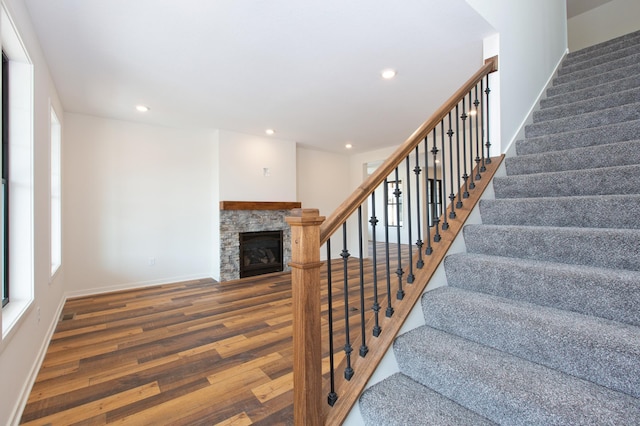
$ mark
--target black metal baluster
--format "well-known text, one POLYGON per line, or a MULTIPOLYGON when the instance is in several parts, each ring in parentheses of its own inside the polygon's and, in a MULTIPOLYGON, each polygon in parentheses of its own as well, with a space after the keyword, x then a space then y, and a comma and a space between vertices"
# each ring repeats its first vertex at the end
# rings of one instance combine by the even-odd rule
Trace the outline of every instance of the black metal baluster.
MULTIPOLYGON (((421 207, 420 200, 420 177, 421 169, 419 163, 419 148, 420 147, 416 146, 415 151, 415 157, 416 165, 413 170, 415 174, 416 178, 416 202, 417 235, 416 246, 418 250, 418 260, 416 265, 418 269, 421 269, 424 265, 422 250, 423 243, 422 239, 421 226, 421 216, 420 211, 421 207)), ((427 241, 429 241, 429 245, 428 250, 430 250, 430 234, 429 227, 427 224, 427 241)), ((425 153, 426 151, 426 137, 425 139, 425 153)))
POLYGON ((327 269, 328 303, 328 322, 329 344, 330 381, 330 391, 328 395, 328 404, 333 407, 336 401, 337 401, 338 397, 335 391, 335 379, 334 356, 333 324, 332 290, 332 281, 331 258, 331 240, 329 239, 326 244, 327 254, 327 269))
POLYGON ((345 221, 343 225, 343 249, 341 253, 341 256, 343 260, 343 273, 344 291, 345 339, 345 344, 344 349, 347 365, 344 372, 344 376, 346 380, 350 380, 354 374, 354 370, 351 366, 351 354, 353 350, 350 341, 349 316, 349 299, 348 276, 348 259, 350 256, 347 246, 347 225, 345 221))
POLYGON ((456 216, 455 209, 455 195, 453 192, 454 181, 453 170, 454 170, 453 163, 453 137, 454 133, 452 129, 452 114, 450 111, 448 115, 449 121, 449 129, 447 133, 449 140, 449 148, 450 170, 450 182, 452 187, 451 192, 449 196, 451 210, 449 214, 449 218, 453 220, 456 216))
POLYGON ((387 301, 388 305, 386 311, 386 317, 391 317, 395 311, 392 306, 391 287, 390 257, 389 248, 389 227, 388 214, 389 206, 388 199, 389 201, 388 190, 388 179, 385 179, 384 184, 384 192, 385 202, 384 217, 385 239, 386 284, 387 296, 387 301))
POLYGON ((455 110, 455 125, 456 129, 455 133, 456 137, 456 143, 457 163, 456 167, 457 177, 458 199, 456 203, 456 208, 462 208, 463 204, 462 200, 463 188, 461 183, 460 166, 460 143, 459 120, 459 107, 460 106, 456 105, 455 110))
POLYGON ((480 103, 478 99, 478 86, 477 83, 474 89, 474 94, 475 98, 473 104, 475 108, 475 124, 476 156, 475 160, 476 166, 476 173, 475 180, 481 180, 481 169, 480 164, 481 160, 480 156, 482 149, 482 145, 480 139, 478 128, 479 112, 479 107, 478 109, 480 103))
POLYGON ((409 285, 414 282, 415 278, 413 271, 413 266, 412 237, 412 217, 411 204, 410 169, 410 156, 406 156, 406 184, 405 191, 407 203, 407 212, 408 236, 409 258, 409 269, 406 281, 409 285))
POLYGON ((486 95, 486 121, 487 121, 486 125, 487 129, 486 138, 486 147, 487 151, 485 163, 487 164, 491 164, 490 151, 490 145, 491 147, 490 138, 490 110, 489 95, 491 91, 489 87, 489 74, 486 77, 486 87, 485 91, 486 95))
MULTIPOLYGON (((466 106, 465 99, 463 96, 462 101, 462 114, 459 116, 462 121, 462 146, 463 158, 462 162, 463 166, 463 175, 462 175, 464 186, 464 190, 462 196, 464 198, 469 198, 469 191, 468 180, 469 176, 467 172, 467 161, 466 138, 466 121, 468 117, 466 110, 466 106)), ((458 124, 456 123, 456 129, 458 124)))
POLYGON ((360 357, 365 357, 368 352, 368 348, 366 344, 365 315, 365 304, 364 281, 364 259, 365 255, 363 251, 363 235, 362 228, 363 230, 362 217, 362 205, 358 209, 358 220, 359 242, 359 252, 360 256, 359 261, 360 285, 360 302, 361 324, 362 343, 359 352, 360 357))
MULTIPOLYGON (((433 145, 431 152, 434 158, 433 164, 434 164, 433 170, 434 174, 433 182, 433 186, 430 185, 428 162, 428 153, 427 138, 425 138, 425 180, 427 192, 427 208, 430 213, 432 226, 434 227, 434 236, 433 241, 438 243, 441 239, 439 231, 439 214, 437 202, 437 198, 435 194, 435 190, 437 183, 437 172, 436 159, 438 151, 436 144, 436 127, 433 130, 433 145)), ((433 249, 430 242, 430 231, 428 226, 429 243, 426 252, 427 256, 433 253, 433 249)))
POLYGON ((471 169, 470 177, 469 189, 475 189, 475 184, 473 170, 473 146, 474 148, 473 139, 473 116, 475 113, 472 107, 472 93, 470 90, 469 95, 469 125, 468 129, 469 133, 469 154, 470 152, 469 161, 469 165, 471 169))
POLYGON ((369 222, 372 226, 372 240, 373 250, 372 254, 373 270, 373 294, 374 298, 372 308, 374 315, 374 319, 373 336, 378 337, 381 332, 381 328, 379 325, 379 315, 380 307, 378 297, 377 261, 377 232, 376 227, 379 221, 376 216, 375 209, 376 204, 375 197, 375 190, 371 194, 372 215, 369 222))
POLYGON ((480 100, 481 118, 480 122, 481 126, 481 135, 482 139, 481 144, 481 150, 482 164, 480 169, 481 173, 486 171, 486 161, 484 147, 484 140, 486 139, 485 132, 485 126, 484 121, 485 123, 484 99, 482 93, 484 93, 484 88, 483 90, 484 85, 483 80, 480 80, 480 100))
POLYGON ((400 205, 401 205, 400 198, 402 192, 399 187, 399 171, 397 167, 395 170, 395 184, 394 195, 396 199, 396 225, 397 247, 397 256, 398 264, 396 272, 398 279, 398 288, 396 296, 398 300, 402 300, 404 296, 404 291, 402 288, 402 277, 404 273, 402 268, 401 257, 401 231, 400 222, 401 218, 400 205))
MULTIPOLYGON (((446 178, 444 166, 445 162, 445 146, 444 118, 441 122, 441 147, 442 153, 441 157, 442 173, 441 172, 442 180, 442 194, 446 195, 447 191, 446 186, 446 178)), ((444 199, 441 201, 443 202, 442 215, 443 219, 442 230, 447 230, 449 226, 446 211, 446 204, 444 204, 444 199)), ((437 150, 435 146, 435 137, 434 140, 434 179, 436 175, 436 162, 437 150)))

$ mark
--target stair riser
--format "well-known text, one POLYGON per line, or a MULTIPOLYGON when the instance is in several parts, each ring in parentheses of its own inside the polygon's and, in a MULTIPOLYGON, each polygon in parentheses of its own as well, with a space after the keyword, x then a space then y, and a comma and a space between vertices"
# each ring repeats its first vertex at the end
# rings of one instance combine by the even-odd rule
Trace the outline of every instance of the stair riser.
POLYGON ((635 103, 608 109, 555 120, 532 124, 525 126, 525 136, 528 138, 533 138, 541 136, 573 131, 581 129, 586 129, 604 126, 611 124, 640 119, 640 103, 635 103))
POLYGON ((597 86, 591 86, 585 89, 558 95, 541 99, 540 104, 541 110, 583 101, 599 97, 617 93, 634 88, 640 87, 640 75, 633 75, 633 76, 619 80, 602 84, 597 86))
POLYGON ((640 87, 636 87, 628 90, 591 99, 557 107, 536 111, 533 114, 533 122, 536 123, 563 118, 572 117, 581 114, 590 113, 616 107, 637 103, 640 98, 640 87))
POLYGON ((631 76, 638 75, 640 68, 640 64, 634 64, 621 68, 612 70, 605 73, 589 75, 588 77, 580 79, 571 80, 562 84, 554 79, 553 86, 548 88, 546 93, 547 97, 552 97, 571 93, 576 91, 588 89, 596 86, 627 78, 631 76))
POLYGON ((480 207, 483 224, 494 225, 548 226, 559 227, 579 227, 633 229, 640 229, 640 195, 619 197, 578 197, 554 199, 545 198, 537 199, 508 199, 486 200, 481 202, 480 207))
POLYGON ((561 258, 564 263, 600 267, 626 269, 640 272, 640 231, 636 230, 593 229, 571 228, 500 226, 492 225, 467 225, 463 230, 468 252, 507 257, 554 262, 561 258))
POLYGON ((622 58, 611 61, 585 69, 573 72, 569 74, 559 76, 555 78, 553 84, 556 85, 560 85, 572 81, 588 78, 594 75, 603 74, 609 71, 615 70, 640 63, 640 54, 633 54, 622 58))
POLYGON ((640 329, 613 325, 607 321, 543 307, 450 287, 442 287, 425 294, 422 303, 426 325, 525 359, 636 397, 640 396, 640 364, 636 361, 640 354, 640 329))
POLYGON ((640 327, 640 311, 635 307, 640 306, 640 273, 628 271, 620 271, 517 259, 470 254, 449 255, 444 259, 448 285, 469 290, 523 301, 621 322, 640 327))
POLYGON ((636 55, 640 53, 640 44, 631 44, 626 47, 614 50, 607 53, 602 52, 600 55, 594 56, 579 62, 573 63, 563 63, 563 66, 558 71, 558 76, 567 76, 586 69, 591 69, 596 66, 604 64, 631 56, 636 55))
POLYGON ((610 40, 569 53, 566 57, 564 63, 568 65, 583 61, 624 48, 627 46, 640 43, 640 31, 636 31, 610 40))
POLYGON ((494 178, 493 183, 496 198, 519 198, 577 196, 640 194, 640 185, 632 178, 640 175, 640 165, 629 165, 620 167, 591 169, 557 172, 499 177, 494 178))
POLYGON ((541 173, 620 166, 627 165, 640 164, 640 140, 637 140, 582 148, 539 154, 518 156, 505 159, 505 166, 508 175, 516 175, 541 173))
POLYGON ((538 137, 525 140, 518 140, 516 143, 516 150, 518 155, 526 155, 584 147, 601 145, 611 143, 635 140, 640 133, 640 120, 622 122, 591 129, 579 130, 558 134, 538 137))

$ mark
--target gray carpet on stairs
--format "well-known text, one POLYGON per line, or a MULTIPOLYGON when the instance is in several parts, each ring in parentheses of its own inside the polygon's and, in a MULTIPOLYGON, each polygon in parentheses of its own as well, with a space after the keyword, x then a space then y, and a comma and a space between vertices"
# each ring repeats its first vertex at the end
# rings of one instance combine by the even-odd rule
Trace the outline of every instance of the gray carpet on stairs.
POLYGON ((590 168, 614 167, 624 165, 632 165, 640 163, 640 140, 634 140, 594 146, 576 148, 544 153, 517 156, 505 159, 506 170, 509 175, 517 175, 572 170, 579 169, 586 166, 590 168))
POLYGON ((518 155, 522 155, 542 153, 550 151, 558 151, 575 148, 592 146, 624 141, 637 140, 640 134, 640 119, 620 123, 616 123, 595 128, 579 129, 559 134, 544 135, 539 137, 516 141, 516 150, 518 155))
POLYGON ((393 349, 401 371, 364 391, 359 403, 367 425, 402 425, 417 424, 450 425, 501 424, 509 425, 640 424, 640 179, 640 31, 567 55, 525 133, 526 139, 516 142, 516 156, 505 160, 506 175, 492 180, 496 199, 480 202, 481 224, 464 226, 463 233, 467 252, 449 255, 443 263, 449 285, 426 292, 421 299, 425 324, 396 338, 393 349))
POLYGON ((562 263, 487 255, 472 253, 461 253, 446 256, 445 265, 449 285, 465 289, 580 313, 612 320, 640 327, 640 279, 640 272, 620 269, 612 269, 562 263))

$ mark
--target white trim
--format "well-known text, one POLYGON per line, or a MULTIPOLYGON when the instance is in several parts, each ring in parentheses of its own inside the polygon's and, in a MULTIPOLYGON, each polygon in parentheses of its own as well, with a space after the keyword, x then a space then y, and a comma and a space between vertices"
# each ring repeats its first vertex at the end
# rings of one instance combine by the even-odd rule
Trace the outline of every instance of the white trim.
POLYGON ((193 275, 188 275, 162 279, 127 283, 120 284, 112 286, 108 286, 100 287, 84 290, 65 292, 65 298, 67 299, 90 296, 114 292, 141 288, 155 286, 170 284, 187 281, 203 279, 213 279, 210 274, 195 274, 193 275))
POLYGON ((2 48, 8 56, 11 75, 9 99, 11 112, 10 123, 10 162, 15 166, 9 169, 10 206, 10 226, 9 245, 13 255, 9 258, 10 279, 10 303, 2 309, 2 341, 5 346, 32 305, 34 298, 34 232, 34 120, 35 92, 34 67, 15 25, 3 2, 0 11, 0 27, 2 48), (11 309, 11 303, 17 304, 11 309))
POLYGON ((18 398, 9 418, 10 418, 10 425, 18 425, 36 379, 44 360, 50 342, 53 336, 64 306, 66 302, 66 298, 63 296, 53 317, 46 334, 42 342, 36 358, 30 370, 28 377, 24 382, 18 398))

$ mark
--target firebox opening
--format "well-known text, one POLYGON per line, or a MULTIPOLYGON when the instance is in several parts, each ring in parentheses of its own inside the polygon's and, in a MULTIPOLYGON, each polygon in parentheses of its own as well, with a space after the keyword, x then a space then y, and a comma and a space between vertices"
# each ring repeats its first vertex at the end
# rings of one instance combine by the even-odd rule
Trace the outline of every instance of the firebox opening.
POLYGON ((269 273, 283 271, 283 231, 274 231, 248 232, 239 234, 240 250, 240 278, 249 277, 269 273))

